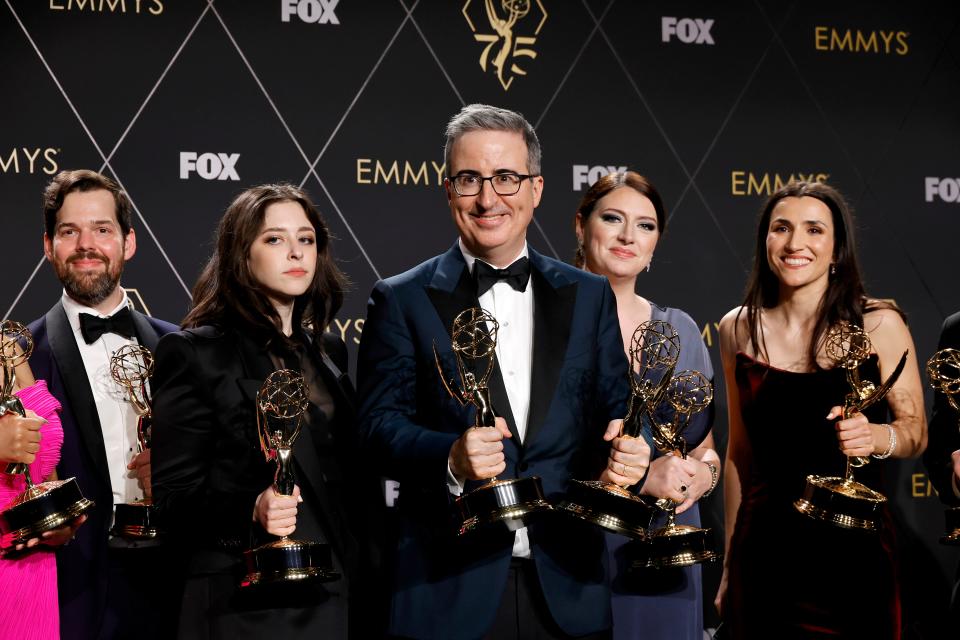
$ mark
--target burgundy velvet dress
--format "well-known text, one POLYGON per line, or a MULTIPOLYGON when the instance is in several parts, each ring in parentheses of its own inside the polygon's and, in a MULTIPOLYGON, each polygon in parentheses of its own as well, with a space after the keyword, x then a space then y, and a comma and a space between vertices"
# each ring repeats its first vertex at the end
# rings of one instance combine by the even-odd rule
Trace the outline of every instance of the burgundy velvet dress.
MULTIPOLYGON (((892 520, 885 509, 880 533, 844 529, 808 518, 795 510, 792 503, 802 495, 807 474, 843 476, 846 461, 838 448, 834 422, 824 419, 832 406, 841 405, 850 388, 842 368, 801 373, 777 369, 737 353, 736 378, 745 430, 752 449, 751 480, 742 487, 743 494, 730 547, 728 588, 723 611, 730 638, 848 638, 895 639, 900 637, 900 611, 892 520)), ((878 490, 883 463, 876 460, 856 472, 856 480, 878 490)), ((861 368, 861 378, 877 382, 881 379, 875 354, 861 368)), ((881 401, 865 412, 871 422, 885 423, 886 404, 881 401)))

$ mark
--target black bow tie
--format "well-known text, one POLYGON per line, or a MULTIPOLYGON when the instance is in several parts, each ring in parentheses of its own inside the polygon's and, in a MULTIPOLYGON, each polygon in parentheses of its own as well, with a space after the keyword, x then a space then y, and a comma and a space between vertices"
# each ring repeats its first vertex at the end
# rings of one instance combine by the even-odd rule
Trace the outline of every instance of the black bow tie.
POLYGON ((79 314, 81 333, 87 344, 93 343, 106 333, 114 333, 131 339, 135 334, 133 319, 130 309, 125 307, 112 316, 105 318, 98 317, 91 314, 83 313, 79 314))
POLYGON ((517 291, 525 291, 530 275, 530 265, 527 257, 522 257, 504 269, 498 269, 480 260, 474 262, 473 275, 477 288, 477 297, 481 296, 485 293, 498 281, 504 281, 517 291))

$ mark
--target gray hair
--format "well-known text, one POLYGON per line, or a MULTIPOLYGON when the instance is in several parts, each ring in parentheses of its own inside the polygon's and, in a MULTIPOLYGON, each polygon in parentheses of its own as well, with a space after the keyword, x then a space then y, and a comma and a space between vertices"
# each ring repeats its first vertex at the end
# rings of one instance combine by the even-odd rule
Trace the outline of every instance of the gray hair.
POLYGON ((451 153, 453 145, 462 135, 474 131, 503 131, 521 133, 527 148, 527 169, 531 175, 539 175, 541 168, 541 147, 533 126, 519 113, 509 110, 488 105, 475 103, 462 108, 460 112, 453 116, 447 125, 444 155, 446 170, 449 176, 451 169, 451 153))

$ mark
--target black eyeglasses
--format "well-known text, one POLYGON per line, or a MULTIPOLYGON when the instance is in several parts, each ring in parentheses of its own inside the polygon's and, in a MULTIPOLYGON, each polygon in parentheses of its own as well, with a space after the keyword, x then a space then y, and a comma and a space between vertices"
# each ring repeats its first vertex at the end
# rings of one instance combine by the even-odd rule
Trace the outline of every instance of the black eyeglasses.
POLYGON ((461 196, 475 196, 481 192, 484 181, 489 181, 495 193, 502 196, 514 195, 518 192, 523 181, 530 178, 538 177, 540 174, 530 174, 502 173, 487 177, 474 174, 464 173, 448 178, 452 183, 457 194, 461 196))

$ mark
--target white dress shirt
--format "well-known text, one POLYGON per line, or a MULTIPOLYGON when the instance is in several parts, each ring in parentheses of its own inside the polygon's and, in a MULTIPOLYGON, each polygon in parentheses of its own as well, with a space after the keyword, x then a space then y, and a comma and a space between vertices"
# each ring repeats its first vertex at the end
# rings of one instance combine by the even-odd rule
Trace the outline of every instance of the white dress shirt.
MULTIPOLYGON (((113 380, 110 371, 110 358, 116 350, 128 344, 138 344, 135 338, 129 339, 113 333, 105 333, 91 344, 87 344, 81 333, 79 314, 86 313, 100 317, 110 317, 129 303, 125 291, 121 303, 108 314, 104 315, 73 300, 64 292, 62 298, 62 303, 78 347, 95 404, 102 432, 113 496, 114 504, 132 502, 143 495, 133 470, 128 470, 127 465, 136 453, 137 441, 137 415, 127 395, 126 390, 113 380)), ((61 372, 65 375, 77 375, 79 372, 61 372)))
MULTIPOLYGON (((517 291, 504 281, 497 282, 478 299, 481 307, 492 315, 499 323, 496 346, 496 355, 502 375, 511 411, 521 443, 525 436, 529 414, 533 343, 533 288, 530 280, 523 291, 517 291)), ((524 526, 516 531, 513 548, 513 557, 530 558, 531 552, 527 530, 524 526)), ((462 493, 462 483, 448 470, 448 486, 455 495, 462 493)), ((467 265, 468 270, 472 273, 476 259, 459 240, 459 246, 467 265)), ((513 260, 503 265, 490 265, 497 268, 505 268, 522 257, 529 257, 526 242, 522 250, 513 260)))

